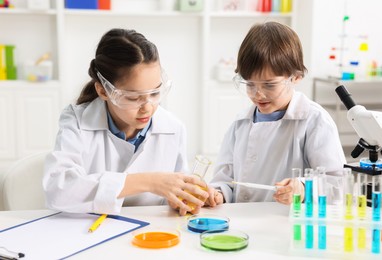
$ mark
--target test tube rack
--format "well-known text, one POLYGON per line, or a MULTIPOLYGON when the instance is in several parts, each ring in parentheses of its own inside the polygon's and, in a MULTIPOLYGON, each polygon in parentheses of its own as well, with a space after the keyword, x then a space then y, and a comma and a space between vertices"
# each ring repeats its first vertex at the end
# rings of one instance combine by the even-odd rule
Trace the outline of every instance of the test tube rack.
MULTIPOLYGON (((381 239, 382 221, 373 221, 371 208, 367 208, 366 213, 366 218, 360 219, 356 215, 351 219, 345 219, 342 206, 338 205, 327 205, 327 216, 319 219, 317 207, 314 208, 312 217, 305 217, 305 205, 302 204, 299 214, 294 211, 292 205, 289 216, 291 231, 291 250, 294 254, 304 256, 314 256, 345 257, 349 255, 353 256, 372 257, 374 256, 380 258, 382 254, 381 251, 381 239)), ((356 208, 354 205, 353 212, 356 212, 356 208)))

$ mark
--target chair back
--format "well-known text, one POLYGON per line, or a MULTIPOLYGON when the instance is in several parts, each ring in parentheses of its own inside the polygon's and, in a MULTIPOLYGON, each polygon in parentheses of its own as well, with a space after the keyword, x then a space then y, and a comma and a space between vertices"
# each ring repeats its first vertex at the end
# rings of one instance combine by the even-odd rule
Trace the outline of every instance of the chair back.
POLYGON ((42 152, 28 156, 17 161, 7 170, 3 178, 2 196, 3 200, 3 210, 23 210, 42 209, 46 209, 45 202, 45 198, 42 185, 42 180, 44 172, 44 163, 47 152, 42 152))

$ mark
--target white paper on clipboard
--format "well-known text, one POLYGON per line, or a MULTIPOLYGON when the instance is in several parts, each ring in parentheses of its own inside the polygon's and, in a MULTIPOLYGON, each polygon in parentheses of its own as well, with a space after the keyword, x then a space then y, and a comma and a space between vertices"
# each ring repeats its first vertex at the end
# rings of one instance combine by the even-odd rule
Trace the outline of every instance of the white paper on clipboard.
POLYGON ((0 246, 1 246, 13 251, 25 253, 23 260, 34 259, 63 259, 83 251, 117 237, 142 227, 149 225, 149 223, 134 219, 118 216, 108 216, 99 228, 94 233, 89 233, 88 229, 99 216, 94 214, 81 214, 65 213, 59 212, 5 229, 0 230, 0 246))

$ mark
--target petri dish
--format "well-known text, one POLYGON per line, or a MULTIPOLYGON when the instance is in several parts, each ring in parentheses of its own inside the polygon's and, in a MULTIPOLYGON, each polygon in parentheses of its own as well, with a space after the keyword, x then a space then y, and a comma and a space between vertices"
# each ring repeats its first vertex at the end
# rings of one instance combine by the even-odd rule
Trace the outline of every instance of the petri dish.
POLYGON ((370 159, 366 158, 361 158, 360 161, 360 167, 362 168, 371 170, 375 168, 382 168, 382 160, 380 159, 379 159, 375 162, 371 162, 370 159))
POLYGON ((200 242, 202 246, 208 249, 219 251, 237 251, 243 249, 247 247, 249 238, 247 234, 243 232, 235 230, 214 230, 212 231, 207 231, 203 232, 200 236, 200 242))
POLYGON ((216 230, 228 230, 229 228, 229 218, 210 214, 198 214, 192 216, 188 218, 188 222, 187 226, 188 230, 193 232, 200 233, 207 231, 216 230))
POLYGON ((139 247, 144 248, 158 249, 171 247, 177 245, 180 241, 180 234, 177 230, 167 229, 146 229, 144 230, 138 230, 133 233, 132 244, 139 247))

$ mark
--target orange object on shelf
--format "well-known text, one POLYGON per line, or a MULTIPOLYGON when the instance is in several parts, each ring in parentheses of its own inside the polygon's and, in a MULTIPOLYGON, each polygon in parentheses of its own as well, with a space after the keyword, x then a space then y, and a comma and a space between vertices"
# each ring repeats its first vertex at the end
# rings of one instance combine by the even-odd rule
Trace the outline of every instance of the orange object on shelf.
POLYGON ((98 9, 101 10, 110 10, 111 8, 111 0, 98 0, 98 9))

